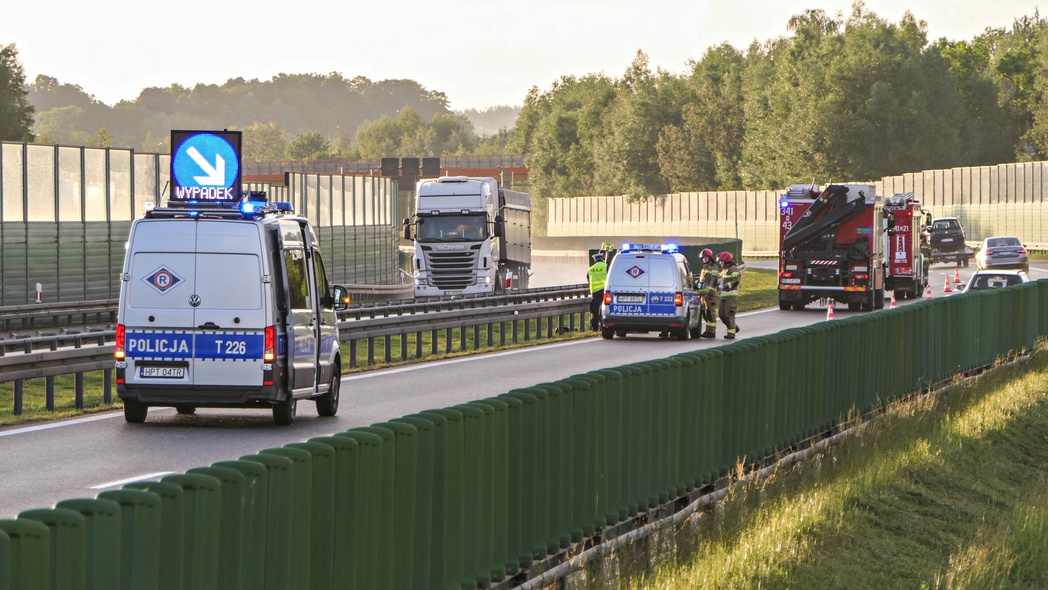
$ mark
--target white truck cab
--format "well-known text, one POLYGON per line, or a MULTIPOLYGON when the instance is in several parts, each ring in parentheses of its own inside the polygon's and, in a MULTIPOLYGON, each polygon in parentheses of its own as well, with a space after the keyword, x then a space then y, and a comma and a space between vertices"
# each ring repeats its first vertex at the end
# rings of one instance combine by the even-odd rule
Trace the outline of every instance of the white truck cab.
POLYGON ((337 307, 344 299, 346 288, 329 284, 317 239, 308 220, 293 214, 289 203, 267 203, 263 193, 251 193, 236 207, 188 204, 153 209, 132 224, 121 280, 115 350, 117 391, 128 423, 144 422, 149 406, 173 406, 182 414, 193 414, 198 407, 232 407, 271 408, 277 425, 292 424, 299 399, 314 399, 320 416, 334 416, 338 409, 341 375, 337 307))

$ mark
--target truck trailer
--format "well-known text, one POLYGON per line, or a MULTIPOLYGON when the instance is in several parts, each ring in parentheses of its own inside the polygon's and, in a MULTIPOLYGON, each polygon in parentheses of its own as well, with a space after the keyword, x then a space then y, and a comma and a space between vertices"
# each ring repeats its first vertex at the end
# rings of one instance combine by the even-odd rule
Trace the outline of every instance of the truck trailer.
POLYGON ((869 310, 884 307, 884 240, 887 222, 883 214, 883 199, 877 196, 874 185, 856 184, 831 184, 823 191, 816 185, 793 185, 780 200, 780 252, 778 293, 780 310, 803 309, 808 303, 823 299, 831 299, 848 306, 849 310, 869 310))
POLYGON ((530 196, 526 193, 504 189, 494 178, 455 176, 420 180, 416 188, 414 218, 404 218, 404 238, 413 242, 412 272, 415 296, 419 298, 494 293, 527 288, 531 269, 531 215, 530 196))

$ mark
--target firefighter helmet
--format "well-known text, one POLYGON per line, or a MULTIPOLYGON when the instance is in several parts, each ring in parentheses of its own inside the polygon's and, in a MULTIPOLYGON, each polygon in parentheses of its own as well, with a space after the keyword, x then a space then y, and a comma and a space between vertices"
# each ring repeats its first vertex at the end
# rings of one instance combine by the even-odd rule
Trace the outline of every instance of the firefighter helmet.
POLYGON ((707 248, 701 251, 700 257, 704 260, 712 260, 714 256, 713 251, 707 248))
POLYGON ((730 264, 733 259, 732 253, 726 251, 719 254, 717 258, 723 264, 730 264))

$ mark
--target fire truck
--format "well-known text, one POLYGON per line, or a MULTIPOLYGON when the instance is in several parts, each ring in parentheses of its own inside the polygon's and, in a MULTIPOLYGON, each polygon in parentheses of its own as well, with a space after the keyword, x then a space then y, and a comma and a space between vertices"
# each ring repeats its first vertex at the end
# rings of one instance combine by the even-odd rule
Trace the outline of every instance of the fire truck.
POLYGON ((894 291, 896 298, 903 299, 920 297, 928 283, 928 268, 931 264, 929 243, 921 228, 931 222, 931 214, 922 208, 920 203, 912 193, 901 193, 888 198, 885 204, 884 213, 888 221, 885 246, 886 260, 885 290, 894 291))
POLYGON ((778 293, 780 310, 801 310, 810 302, 827 298, 846 305, 850 311, 869 310, 884 307, 885 278, 884 273, 884 254, 887 220, 883 214, 884 200, 877 196, 874 185, 858 184, 830 184, 823 191, 816 185, 793 185, 780 200, 780 252, 778 293))

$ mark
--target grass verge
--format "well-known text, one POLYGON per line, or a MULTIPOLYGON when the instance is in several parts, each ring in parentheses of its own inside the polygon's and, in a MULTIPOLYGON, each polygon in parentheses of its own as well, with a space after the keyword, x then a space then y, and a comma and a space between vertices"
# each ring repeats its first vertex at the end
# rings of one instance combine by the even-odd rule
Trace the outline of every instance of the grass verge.
MULTIPOLYGON (((75 408, 75 376, 67 375, 54 378, 55 412, 48 411, 46 404, 46 378, 24 380, 23 385, 23 414, 17 417, 13 413, 14 383, 0 383, 0 426, 70 417, 75 415, 115 409, 122 407, 113 389, 113 404, 104 403, 102 372, 84 373, 84 411, 75 408)), ((549 338, 535 335, 537 328, 533 320, 527 327, 530 337, 525 341, 522 335, 525 329, 522 325, 517 342, 504 345, 474 347, 475 336, 473 329, 466 329, 465 343, 463 347, 459 330, 453 330, 451 335, 452 345, 448 351, 445 331, 439 331, 437 338, 436 353, 429 352, 433 349, 432 336, 429 332, 422 334, 424 355, 420 358, 411 357, 415 349, 416 334, 407 335, 409 358, 384 362, 385 338, 376 339, 374 346, 378 360, 372 364, 364 364, 368 358, 367 342, 356 343, 359 367, 349 367, 349 343, 342 344, 343 374, 353 373, 490 352, 578 339, 599 337, 593 332, 583 331, 566 332, 549 338)), ((740 290, 739 312, 777 305, 776 271, 749 268, 744 274, 740 290)), ((389 345, 395 356, 401 351, 401 336, 390 336, 389 345)), ((486 343, 487 333, 482 329, 481 342, 486 343)), ((496 325, 494 341, 499 342, 498 329, 496 325)))
POLYGON ((632 546, 576 575, 570 587, 679 590, 753 588, 935 588, 1048 588, 1048 365, 1048 357, 1043 346, 1028 364, 1000 368, 974 381, 954 385, 940 395, 896 405, 864 431, 769 478, 740 485, 725 502, 694 517, 677 530, 663 530, 649 541, 632 546))

